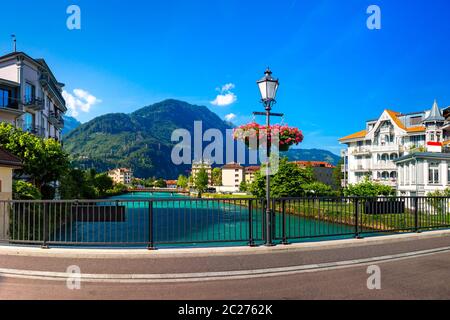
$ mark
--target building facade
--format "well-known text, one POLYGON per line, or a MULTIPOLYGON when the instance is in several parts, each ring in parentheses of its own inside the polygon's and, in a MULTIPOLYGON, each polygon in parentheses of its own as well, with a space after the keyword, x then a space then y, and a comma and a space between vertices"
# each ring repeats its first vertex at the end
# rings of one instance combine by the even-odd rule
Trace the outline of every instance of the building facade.
MULTIPOLYGON (((410 154, 420 152, 439 152, 449 144, 450 134, 450 125, 435 102, 430 110, 420 112, 404 114, 389 110, 385 110, 378 119, 366 121, 366 129, 338 140, 343 144, 347 145, 347 149, 342 152, 344 163, 343 169, 345 178, 343 185, 360 183, 366 176, 370 180, 397 188, 398 178, 398 169, 395 160, 410 154)), ((448 108, 443 111, 445 115, 449 115, 448 108)))
POLYGON ((64 84, 60 83, 55 77, 44 59, 35 59, 22 52, 14 52, 0 57, 0 122, 7 122, 43 138, 52 138, 61 142, 61 131, 64 126, 63 114, 67 111, 65 100, 62 95, 64 84))
POLYGON ((318 181, 330 186, 335 187, 335 183, 333 175, 333 172, 335 168, 335 166, 327 162, 321 161, 296 161, 295 163, 298 165, 303 168, 307 167, 311 167, 314 175, 314 178, 318 181))
POLYGON ((244 172, 245 168, 239 164, 235 163, 229 163, 222 167, 222 186, 228 188, 234 192, 238 192, 240 188, 241 183, 245 180, 245 176, 244 172))
POLYGON ((115 184, 127 184, 125 185, 131 184, 133 177, 132 170, 128 168, 116 168, 118 169, 111 170, 108 172, 108 176, 112 179, 115 184))
POLYGON ((262 168, 259 166, 250 166, 245 168, 245 180, 247 184, 251 184, 255 179, 256 173, 262 168))
POLYGON ((444 190, 450 186, 450 153, 430 152, 423 153, 415 153, 404 156, 395 160, 398 170, 398 183, 397 190, 399 196, 426 196, 431 192, 444 190))

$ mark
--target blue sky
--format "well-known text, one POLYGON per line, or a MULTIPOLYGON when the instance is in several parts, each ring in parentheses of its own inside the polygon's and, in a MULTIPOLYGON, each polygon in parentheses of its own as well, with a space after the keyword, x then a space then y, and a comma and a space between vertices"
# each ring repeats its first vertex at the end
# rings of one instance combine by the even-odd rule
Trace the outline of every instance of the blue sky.
POLYGON ((275 111, 286 113, 285 123, 300 127, 305 135, 304 148, 321 148, 336 152, 340 149, 337 139, 364 128, 364 120, 378 117, 386 107, 404 113, 430 108, 435 98, 441 106, 450 106, 450 22, 450 2, 443 0, 422 1, 414 0, 377 1, 353 0, 322 0, 248 1, 220 0, 198 1, 174 0, 156 1, 78 0, 66 1, 40 0, 21 0, 21 9, 12 1, 3 3, 0 15, 0 54, 11 51, 10 34, 15 33, 18 39, 18 49, 36 57, 44 57, 60 81, 65 82, 67 93, 91 101, 77 107, 77 118, 83 122, 108 112, 128 112, 169 97, 207 106, 222 117, 234 113, 234 123, 243 123, 251 120, 251 112, 260 109, 258 90, 255 81, 261 77, 265 68, 269 65, 281 82, 275 111), (367 7, 373 3, 381 8, 382 30, 370 30, 366 27, 367 7), (66 8, 74 3, 81 8, 81 30, 68 30, 66 26, 66 8), (234 102, 225 106, 211 104, 222 93, 224 102, 234 102))

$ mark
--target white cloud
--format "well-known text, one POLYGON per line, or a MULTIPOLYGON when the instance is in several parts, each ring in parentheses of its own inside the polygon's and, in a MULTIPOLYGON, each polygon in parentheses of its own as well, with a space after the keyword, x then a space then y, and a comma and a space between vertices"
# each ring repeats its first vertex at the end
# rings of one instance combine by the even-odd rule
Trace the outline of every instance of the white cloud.
POLYGON ((88 92, 82 89, 74 89, 72 94, 64 90, 62 94, 66 102, 67 107, 71 116, 78 116, 80 111, 87 113, 90 111, 91 107, 102 102, 102 101, 88 92))
POLYGON ((231 90, 235 88, 235 86, 233 83, 229 83, 224 85, 220 88, 215 89, 220 92, 213 101, 209 102, 213 105, 218 106, 227 106, 232 104, 237 101, 237 97, 231 90))
POLYGON ((236 120, 236 115, 233 113, 229 113, 231 114, 227 114, 225 117, 225 120, 230 121, 234 120, 235 118, 236 120))

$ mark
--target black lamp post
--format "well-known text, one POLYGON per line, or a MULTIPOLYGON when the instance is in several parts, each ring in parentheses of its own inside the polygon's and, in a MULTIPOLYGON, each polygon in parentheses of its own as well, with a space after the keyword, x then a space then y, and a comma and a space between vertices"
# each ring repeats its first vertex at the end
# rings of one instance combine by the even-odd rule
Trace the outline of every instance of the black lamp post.
MULTIPOLYGON (((270 117, 273 116, 282 117, 284 114, 271 113, 272 107, 276 102, 275 98, 279 85, 279 80, 272 77, 272 73, 268 67, 265 72, 265 76, 261 80, 257 81, 258 86, 261 94, 262 102, 265 108, 265 112, 254 112, 253 115, 262 115, 266 116, 266 122, 268 131, 270 127, 270 117)), ((271 143, 269 139, 270 135, 267 133, 267 150, 266 173, 266 233, 265 246, 273 246, 272 235, 272 213, 270 203, 270 165, 271 147, 271 143)))

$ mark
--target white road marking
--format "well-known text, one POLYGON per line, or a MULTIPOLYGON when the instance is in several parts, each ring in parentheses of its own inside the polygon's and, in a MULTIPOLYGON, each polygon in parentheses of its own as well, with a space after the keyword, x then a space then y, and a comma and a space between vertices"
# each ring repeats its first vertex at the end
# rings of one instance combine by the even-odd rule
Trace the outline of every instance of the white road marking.
MULTIPOLYGON (((271 277, 335 270, 347 268, 365 266, 377 263, 385 263, 427 256, 441 253, 450 252, 450 246, 440 248, 404 253, 377 257, 326 263, 261 269, 214 272, 162 274, 81 274, 81 282, 88 282, 127 283, 166 283, 189 282, 197 282, 227 280, 234 280, 254 278, 271 277)), ((10 269, 0 268, 0 277, 5 277, 27 279, 51 281, 65 281, 71 274, 63 272, 57 272, 24 270, 10 269)))

